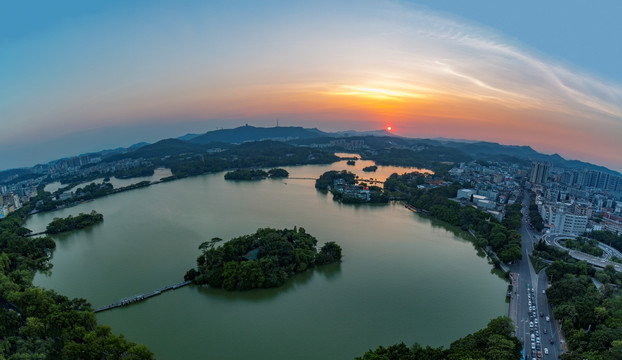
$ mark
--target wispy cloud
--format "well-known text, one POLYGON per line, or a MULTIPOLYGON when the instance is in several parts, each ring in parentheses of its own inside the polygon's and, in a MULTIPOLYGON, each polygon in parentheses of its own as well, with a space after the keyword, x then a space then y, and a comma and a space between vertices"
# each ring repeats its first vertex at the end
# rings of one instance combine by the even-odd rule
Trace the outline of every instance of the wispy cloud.
POLYGON ((66 22, 61 28, 6 44, 0 59, 0 78, 8 79, 0 90, 0 110, 3 114, 0 141, 5 145, 33 134, 32 129, 42 129, 39 138, 61 131, 85 130, 110 124, 147 123, 150 118, 180 122, 186 119, 261 119, 287 116, 293 122, 316 121, 311 125, 338 128, 343 121, 358 121, 363 128, 382 126, 381 121, 395 121, 397 131, 408 131, 404 135, 472 136, 509 143, 526 143, 547 151, 557 151, 568 156, 601 159, 622 169, 622 162, 601 154, 622 153, 622 87, 550 59, 491 29, 401 2, 382 0, 334 2, 322 0, 302 3, 282 1, 238 2, 234 5, 195 3, 181 8, 172 5, 146 8, 137 5, 132 16, 122 6, 95 17, 66 22), (541 132, 554 132, 563 127, 567 141, 553 142, 541 132))

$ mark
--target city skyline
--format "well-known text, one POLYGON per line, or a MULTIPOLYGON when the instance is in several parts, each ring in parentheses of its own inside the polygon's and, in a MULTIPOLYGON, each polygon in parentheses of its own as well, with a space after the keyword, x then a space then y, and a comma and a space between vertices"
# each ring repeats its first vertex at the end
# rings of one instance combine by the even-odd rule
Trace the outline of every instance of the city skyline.
POLYGON ((0 169, 29 166, 63 157, 136 143, 242 125, 273 126, 278 118, 282 125, 316 127, 326 131, 374 130, 392 126, 395 134, 410 137, 450 137, 530 146, 539 151, 594 163, 621 171, 622 162, 617 155, 622 151, 622 73, 612 64, 620 50, 614 39, 620 27, 606 18, 618 4, 607 2, 598 8, 554 2, 535 12, 535 2, 503 8, 483 0, 468 8, 456 1, 438 5, 429 1, 398 2, 375 1, 301 4, 276 1, 259 4, 241 1, 222 4, 187 3, 183 6, 157 3, 94 2, 87 5, 67 1, 34 15, 21 5, 5 5, 0 43, 0 78, 6 79, 0 93, 1 128, 0 151, 4 154, 0 169), (502 20, 511 11, 525 20, 524 30, 516 22, 502 20), (560 13, 550 13, 556 4, 560 13), (575 22, 582 15, 586 23, 575 22))

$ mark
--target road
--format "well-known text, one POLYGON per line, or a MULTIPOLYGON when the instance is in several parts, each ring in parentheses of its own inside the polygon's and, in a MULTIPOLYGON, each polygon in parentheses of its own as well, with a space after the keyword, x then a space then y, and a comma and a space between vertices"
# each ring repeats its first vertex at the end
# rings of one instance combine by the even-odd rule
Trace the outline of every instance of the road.
POLYGON ((568 249, 559 244, 559 241, 563 239, 574 239, 577 237, 573 235, 551 234, 546 234, 542 236, 546 243, 552 246, 555 246, 563 250, 568 251, 569 255, 576 259, 585 261, 597 267, 603 268, 608 265, 612 265, 616 271, 622 271, 622 264, 608 260, 612 255, 617 256, 618 251, 612 248, 609 251, 609 247, 603 244, 599 244, 605 251, 605 255, 602 257, 597 257, 578 251, 568 249))
POLYGON ((543 359, 558 359, 561 353, 560 338, 559 333, 551 314, 546 296, 542 291, 548 287, 545 271, 541 271, 539 275, 534 272, 529 257, 533 249, 536 238, 527 225, 529 220, 529 194, 526 190, 523 197, 523 211, 524 219, 519 230, 522 238, 522 260, 510 266, 510 270, 515 274, 517 287, 513 289, 513 299, 514 303, 510 311, 510 315, 513 319, 516 327, 516 336, 523 342, 526 358, 533 358, 540 350, 543 359), (537 341, 533 342, 533 351, 531 337, 532 333, 537 341), (548 351, 548 355, 544 352, 545 347, 548 351), (548 315, 550 321, 546 321, 548 315))

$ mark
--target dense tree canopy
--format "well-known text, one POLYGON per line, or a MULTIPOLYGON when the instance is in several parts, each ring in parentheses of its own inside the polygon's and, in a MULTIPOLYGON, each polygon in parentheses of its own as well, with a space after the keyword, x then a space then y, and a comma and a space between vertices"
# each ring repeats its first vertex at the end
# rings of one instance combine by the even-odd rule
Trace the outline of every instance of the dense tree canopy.
POLYGON ((332 170, 334 171, 329 171, 324 173, 316 180, 315 185, 316 189, 321 190, 326 190, 330 187, 334 186, 334 181, 337 179, 343 179, 346 185, 354 185, 356 181, 356 176, 352 173, 348 171, 344 170, 340 171, 336 171, 332 170))
POLYGON ((232 171, 228 172, 223 176, 227 180, 259 180, 264 179, 269 175, 266 171, 259 169, 239 169, 232 171))
POLYGON ((465 337, 453 342, 448 349, 428 347, 423 347, 416 342, 410 349, 403 343, 390 346, 386 348, 381 346, 374 350, 370 350, 361 357, 357 357, 356 360, 435 360, 456 359, 515 360, 521 359, 522 343, 513 335, 514 327, 511 320, 506 317, 500 317, 490 321, 487 327, 465 337))
POLYGON ((104 219, 102 214, 100 214, 93 210, 90 214, 85 214, 81 213, 77 216, 74 217, 70 215, 65 218, 54 218, 53 221, 48 224, 45 231, 49 234, 53 234, 70 231, 83 228, 99 223, 103 222, 104 219))
POLYGON ((341 261, 341 248, 335 242, 326 242, 318 252, 316 248, 317 240, 302 228, 286 229, 281 230, 266 228, 259 229, 256 233, 235 238, 218 247, 215 245, 222 240, 217 237, 198 246, 202 253, 197 260, 197 270, 191 269, 185 276, 185 280, 193 280, 198 284, 208 284, 213 287, 224 288, 228 290, 243 290, 266 287, 274 287, 282 285, 294 274, 303 272, 315 266, 341 261))
POLYGON ((278 168, 275 168, 268 170, 269 177, 272 178, 287 178, 289 175, 288 171, 284 170, 286 169, 278 168))

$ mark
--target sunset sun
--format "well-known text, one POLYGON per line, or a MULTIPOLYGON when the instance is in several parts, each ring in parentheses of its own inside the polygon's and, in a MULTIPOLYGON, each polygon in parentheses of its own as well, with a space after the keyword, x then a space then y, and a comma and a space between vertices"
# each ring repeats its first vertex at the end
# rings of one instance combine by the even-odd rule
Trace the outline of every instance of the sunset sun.
POLYGON ((386 129, 388 131, 392 131, 392 127, 391 126, 387 126, 386 129))

